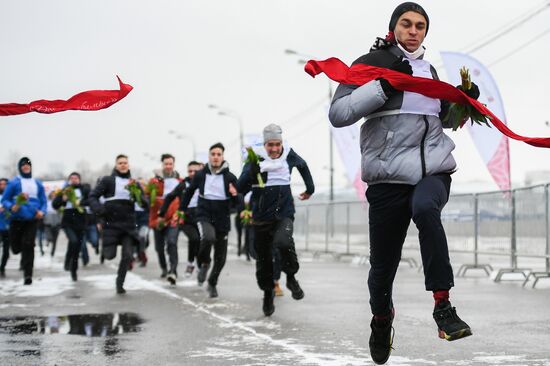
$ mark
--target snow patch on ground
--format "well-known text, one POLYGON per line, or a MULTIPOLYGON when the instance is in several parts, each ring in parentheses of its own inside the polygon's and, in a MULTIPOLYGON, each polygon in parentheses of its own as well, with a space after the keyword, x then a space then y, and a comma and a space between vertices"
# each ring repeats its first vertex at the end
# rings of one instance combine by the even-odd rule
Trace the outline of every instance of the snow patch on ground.
POLYGON ((74 288, 74 282, 68 277, 42 277, 44 278, 34 279, 32 285, 23 285, 23 280, 4 280, 0 282, 0 296, 29 297, 36 297, 53 296, 74 288))
MULTIPOLYGON (((57 257, 52 257, 48 254, 41 256, 39 252, 35 252, 34 265, 34 269, 44 270, 43 269, 63 270, 64 265, 63 258, 57 257)), ((12 255, 6 265, 6 270, 18 270, 20 266, 20 255, 12 255)), ((22 272, 21 275, 22 278, 22 272)))
MULTIPOLYGON (((136 291, 140 290, 160 292, 158 290, 161 285, 160 282, 157 285, 154 281, 145 280, 138 276, 128 273, 125 280, 124 284, 124 288, 128 291, 136 291)), ((103 290, 114 291, 116 287, 116 274, 107 274, 103 275, 98 275, 86 276, 81 280, 89 282, 98 289, 103 290)))
POLYGON ((189 279, 187 279, 177 280, 176 285, 178 287, 183 287, 187 288, 192 287, 196 287, 197 285, 197 280, 189 279))
MULTIPOLYGON (((244 321, 232 320, 234 324, 238 324, 243 326, 252 328, 256 329, 258 328, 270 330, 280 330, 281 328, 280 324, 276 323, 275 321, 267 320, 262 320, 244 321)), ((221 324, 220 326, 223 328, 230 328, 234 326, 231 324, 221 324)))
POLYGON ((533 365, 542 366, 550 366, 550 359, 534 359, 530 358, 526 355, 509 355, 492 353, 482 352, 474 352, 472 360, 445 360, 444 363, 453 365, 464 366, 479 365, 481 364, 486 365, 521 366, 533 365))
POLYGON ((35 308, 40 307, 40 304, 0 304, 0 309, 4 309, 12 307, 15 308, 35 308))

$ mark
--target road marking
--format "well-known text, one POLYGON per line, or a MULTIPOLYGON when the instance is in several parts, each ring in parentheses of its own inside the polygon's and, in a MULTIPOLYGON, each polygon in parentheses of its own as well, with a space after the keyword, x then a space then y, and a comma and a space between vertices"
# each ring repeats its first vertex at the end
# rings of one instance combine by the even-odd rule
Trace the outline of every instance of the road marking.
MULTIPOLYGON (((192 307, 197 311, 205 314, 223 323, 225 327, 237 329, 247 333, 272 345, 280 347, 304 359, 301 363, 310 365, 311 364, 328 365, 326 366, 347 365, 354 366, 356 365, 372 365, 367 354, 364 359, 348 355, 342 355, 318 353, 305 350, 313 347, 294 343, 288 340, 275 339, 269 335, 257 332, 255 329, 242 323, 218 314, 210 310, 206 307, 184 296, 179 295, 135 273, 129 272, 126 276, 147 283, 144 289, 158 292, 170 298, 181 301, 186 304, 192 307)), ((113 266, 110 268, 117 268, 113 266)), ((409 362, 414 361, 406 360, 409 362)))

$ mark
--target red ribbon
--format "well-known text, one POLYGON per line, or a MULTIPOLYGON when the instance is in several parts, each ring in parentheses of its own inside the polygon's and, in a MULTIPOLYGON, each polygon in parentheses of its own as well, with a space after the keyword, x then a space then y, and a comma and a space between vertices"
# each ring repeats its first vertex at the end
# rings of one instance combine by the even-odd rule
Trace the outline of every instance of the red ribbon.
POLYGON ((133 88, 131 85, 123 83, 117 75, 120 88, 119 90, 92 90, 79 93, 66 100, 37 100, 27 104, 12 103, 0 104, 0 116, 6 116, 23 114, 33 112, 49 114, 70 110, 98 110, 107 108, 127 96, 133 88))
POLYGON ((309 60, 305 66, 305 71, 313 77, 321 73, 325 73, 330 79, 343 84, 358 85, 362 85, 370 81, 380 78, 386 79, 394 88, 398 90, 418 93, 434 99, 442 99, 461 104, 469 104, 483 114, 491 117, 490 122, 503 134, 510 138, 521 141, 536 147, 550 147, 550 138, 534 137, 527 137, 516 134, 494 115, 491 111, 478 101, 469 97, 459 89, 447 83, 440 81, 427 78, 415 77, 389 69, 361 64, 356 64, 349 67, 339 59, 335 58, 330 58, 324 61, 319 61, 309 60))

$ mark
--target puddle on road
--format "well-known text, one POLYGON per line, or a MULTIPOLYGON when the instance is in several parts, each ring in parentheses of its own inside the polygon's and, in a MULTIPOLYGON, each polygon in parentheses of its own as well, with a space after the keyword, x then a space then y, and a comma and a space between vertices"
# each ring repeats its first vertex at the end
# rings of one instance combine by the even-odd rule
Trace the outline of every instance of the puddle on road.
POLYGON ((48 335, 59 334, 82 335, 89 337, 109 337, 126 333, 135 333, 141 330, 140 325, 145 321, 135 313, 106 313, 104 314, 80 314, 61 316, 55 316, 39 317, 33 316, 17 317, 0 317, 0 334, 19 335, 24 335, 43 334, 48 335))

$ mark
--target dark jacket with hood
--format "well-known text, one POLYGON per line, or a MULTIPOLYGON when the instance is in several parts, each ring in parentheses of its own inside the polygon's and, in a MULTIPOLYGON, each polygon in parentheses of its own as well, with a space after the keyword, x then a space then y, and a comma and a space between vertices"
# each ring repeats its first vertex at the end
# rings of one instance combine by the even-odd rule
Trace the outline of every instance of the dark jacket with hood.
MULTIPOLYGON (((242 173, 238 181, 238 191, 244 195, 252 189, 252 195, 250 199, 253 219, 256 223, 280 220, 284 218, 294 218, 295 208, 290 183, 290 178, 293 168, 297 168, 303 179, 306 186, 306 193, 313 194, 315 190, 314 183, 310 171, 306 162, 291 148, 283 149, 283 155, 278 159, 271 160, 284 160, 285 165, 281 165, 280 170, 287 174, 288 184, 283 184, 284 180, 279 183, 275 182, 270 172, 261 172, 262 178, 265 184, 263 188, 259 187, 256 173, 261 169, 256 165, 255 167, 250 163, 246 163, 243 168, 242 173)), ((270 158, 265 156, 265 150, 263 146, 255 152, 259 155, 260 164, 270 158)))
POLYGON ((56 210, 63 208, 63 214, 61 224, 63 228, 71 228, 77 230, 84 230, 86 227, 86 212, 85 208, 88 204, 88 199, 90 192, 90 185, 73 185, 74 190, 80 190, 80 205, 82 212, 81 212, 76 208, 72 207, 72 204, 68 201, 63 201, 62 194, 56 195, 52 202, 52 207, 56 210))
MULTIPOLYGON (((162 216, 166 215, 168 208, 176 198, 180 198, 180 203, 185 192, 191 184, 192 179, 187 177, 179 183, 170 193, 165 196, 163 204, 159 211, 159 215, 162 216)), ((188 206, 185 212, 186 213, 184 223, 187 224, 196 224, 196 207, 190 207, 188 206)), ((178 210, 180 207, 178 204, 178 210)))
MULTIPOLYGON (((130 198, 129 193, 125 188, 131 178, 130 172, 123 174, 119 172, 115 169, 110 176, 103 176, 89 195, 89 205, 93 212, 102 219, 104 231, 103 235, 104 245, 117 245, 117 234, 121 231, 133 236, 138 240, 136 225, 135 202, 130 198), (100 203, 100 197, 103 197, 104 203, 100 203)), ((141 194, 142 207, 147 207, 147 201, 140 186, 141 194)))
POLYGON ((229 185, 232 184, 237 188, 237 179, 235 175, 230 172, 227 162, 223 162, 221 169, 213 173, 208 163, 204 169, 197 172, 190 184, 184 191, 180 206, 181 211, 186 211, 187 207, 193 196, 195 190, 199 189, 199 198, 195 218, 197 222, 210 222, 218 232, 230 232, 230 209, 232 204, 236 204, 237 197, 233 197, 229 192, 229 185), (212 200, 212 195, 215 190, 218 197, 212 200))

